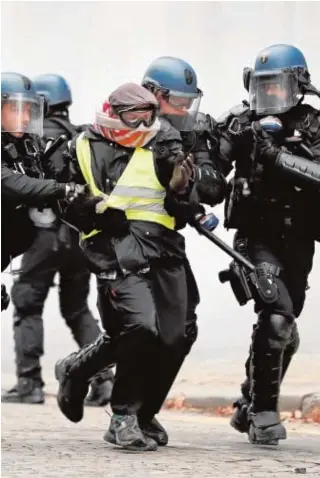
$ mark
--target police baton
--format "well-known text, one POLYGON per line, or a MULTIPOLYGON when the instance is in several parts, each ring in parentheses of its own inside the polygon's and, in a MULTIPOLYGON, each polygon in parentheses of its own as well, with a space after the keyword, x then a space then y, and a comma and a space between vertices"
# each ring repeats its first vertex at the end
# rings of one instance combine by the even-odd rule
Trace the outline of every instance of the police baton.
POLYGON ((204 227, 196 218, 188 223, 197 230, 199 234, 203 235, 234 259, 235 263, 230 269, 219 273, 219 279, 221 283, 229 282, 240 305, 246 304, 250 299, 259 297, 258 298, 268 305, 277 301, 278 293, 276 284, 269 282, 268 277, 257 275, 255 266, 242 255, 233 249, 213 233, 204 227), (243 272, 240 265, 244 266, 249 272, 247 275, 243 272))
POLYGON ((226 253, 236 261, 251 271, 255 272, 255 266, 250 262, 241 254, 232 248, 226 243, 212 232, 207 229, 195 218, 195 219, 188 222, 192 227, 196 229, 199 234, 204 236, 226 253))

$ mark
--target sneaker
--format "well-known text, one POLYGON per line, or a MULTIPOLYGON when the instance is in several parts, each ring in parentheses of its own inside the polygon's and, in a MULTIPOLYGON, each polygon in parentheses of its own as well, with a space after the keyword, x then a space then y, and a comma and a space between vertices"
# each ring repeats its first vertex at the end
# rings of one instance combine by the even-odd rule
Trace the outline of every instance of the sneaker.
POLYGON ((151 438, 144 436, 138 424, 137 415, 112 415, 110 426, 104 436, 104 440, 108 442, 122 447, 125 449, 133 451, 155 451, 157 448, 157 443, 151 438))

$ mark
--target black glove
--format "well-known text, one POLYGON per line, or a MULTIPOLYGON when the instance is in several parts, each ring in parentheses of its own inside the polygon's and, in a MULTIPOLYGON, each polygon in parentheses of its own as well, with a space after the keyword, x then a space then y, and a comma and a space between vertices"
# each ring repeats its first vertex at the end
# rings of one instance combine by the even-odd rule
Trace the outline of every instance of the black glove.
POLYGON ((5 285, 1 284, 1 311, 4 310, 6 310, 8 307, 10 302, 10 298, 8 294, 7 293, 5 285))
POLYGON ((254 121, 251 126, 255 140, 256 140, 258 148, 258 161, 265 165, 270 165, 274 164, 281 150, 281 147, 275 144, 272 137, 267 133, 263 129, 259 121, 254 121))
POLYGON ((79 230, 88 233, 95 229, 96 229, 97 210, 97 205, 102 201, 102 197, 95 196, 91 196, 89 192, 86 194, 82 194, 74 198, 68 205, 64 212, 65 219, 73 225, 79 230))
POLYGON ((87 196, 89 192, 88 185, 82 185, 78 184, 71 182, 73 183, 68 183, 66 186, 66 200, 71 203, 72 202, 77 198, 85 196, 87 196))

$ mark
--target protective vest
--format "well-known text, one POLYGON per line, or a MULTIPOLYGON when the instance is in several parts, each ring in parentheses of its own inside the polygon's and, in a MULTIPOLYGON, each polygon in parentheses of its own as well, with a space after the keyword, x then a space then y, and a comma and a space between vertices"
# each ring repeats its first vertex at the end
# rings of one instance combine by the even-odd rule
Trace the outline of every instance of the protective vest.
MULTIPOLYGON (((89 186, 91 193, 95 196, 101 196, 98 213, 102 213, 109 207, 124 211, 128 220, 136 220, 152 222, 160 224, 169 229, 173 230, 175 226, 175 219, 168 214, 164 207, 164 201, 166 193, 165 189, 159 182, 155 171, 152 151, 140 148, 136 148, 128 164, 110 195, 108 196, 97 188, 92 172, 91 163, 91 154, 89 141, 82 132, 76 140, 76 152, 79 165, 83 176, 89 186)), ((81 238, 85 239, 92 236, 100 231, 95 230, 86 235, 82 235, 81 238)))

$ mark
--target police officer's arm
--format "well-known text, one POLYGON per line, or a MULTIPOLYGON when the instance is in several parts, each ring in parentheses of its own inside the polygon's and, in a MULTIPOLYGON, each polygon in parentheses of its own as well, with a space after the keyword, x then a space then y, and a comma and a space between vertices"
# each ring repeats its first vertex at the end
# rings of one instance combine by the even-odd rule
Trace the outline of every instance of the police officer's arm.
POLYGON ((217 138, 216 165, 225 177, 232 171, 234 163, 241 164, 241 159, 243 158, 250 157, 253 145, 253 140, 242 134, 242 131, 250 125, 250 121, 248 115, 248 106, 244 101, 243 103, 234 107, 220 116, 217 120, 215 130, 215 134, 217 138))
POLYGON ((293 180, 296 186, 303 187, 301 188, 315 187, 320 190, 320 161, 312 161, 303 157, 289 154, 285 152, 280 152, 277 157, 275 163, 276 168, 282 171, 282 173, 293 180))
POLYGON ((67 189, 67 185, 58 183, 54 180, 48 179, 40 179, 29 177, 27 175, 19 173, 15 173, 3 163, 1 165, 1 179, 2 195, 6 196, 10 198, 15 198, 26 202, 30 201, 35 202, 40 202, 59 199, 66 197, 67 189))
POLYGON ((61 171, 61 175, 63 176, 64 180, 68 182, 72 182, 83 185, 87 183, 86 182, 83 176, 78 160, 76 150, 76 141, 78 137, 77 136, 67 143, 67 147, 63 153, 64 163, 65 165, 63 171, 61 171))
POLYGON ((195 183, 194 185, 198 194, 199 202, 213 206, 216 204, 221 203, 225 197, 227 191, 227 187, 225 179, 223 175, 219 170, 217 166, 217 142, 210 141, 211 151, 209 151, 207 137, 205 132, 200 132, 196 134, 194 147, 192 149, 192 153, 194 158, 195 174, 195 183))
POLYGON ((320 190, 320 114, 314 120, 315 123, 312 128, 309 148, 313 157, 307 158, 304 156, 290 154, 283 149, 276 146, 270 138, 264 138, 260 147, 261 160, 266 166, 269 162, 274 165, 276 169, 284 175, 292 180, 296 186, 307 189, 310 187, 320 190))
POLYGON ((315 131, 313 135, 312 142, 311 146, 310 147, 311 150, 314 155, 314 159, 318 162, 320 162, 320 112, 317 117, 315 119, 315 131))

